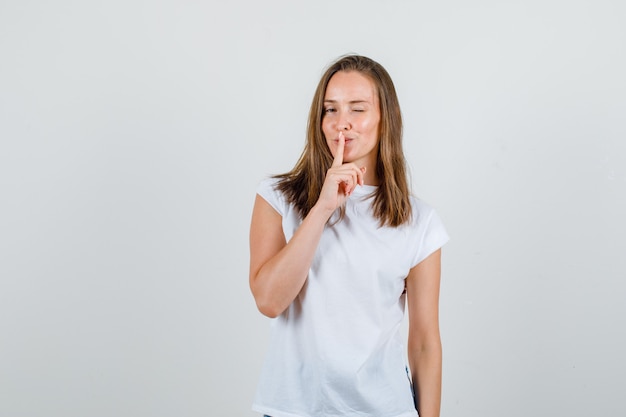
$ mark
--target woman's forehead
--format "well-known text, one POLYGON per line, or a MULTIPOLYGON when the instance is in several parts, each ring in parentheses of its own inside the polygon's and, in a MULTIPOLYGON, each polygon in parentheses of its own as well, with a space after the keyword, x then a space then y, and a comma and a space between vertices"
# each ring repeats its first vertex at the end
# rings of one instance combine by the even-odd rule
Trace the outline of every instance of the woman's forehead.
POLYGON ((324 98, 325 101, 356 101, 375 102, 378 97, 377 90, 375 85, 371 78, 357 71, 341 71, 334 74, 329 81, 326 90, 324 98))

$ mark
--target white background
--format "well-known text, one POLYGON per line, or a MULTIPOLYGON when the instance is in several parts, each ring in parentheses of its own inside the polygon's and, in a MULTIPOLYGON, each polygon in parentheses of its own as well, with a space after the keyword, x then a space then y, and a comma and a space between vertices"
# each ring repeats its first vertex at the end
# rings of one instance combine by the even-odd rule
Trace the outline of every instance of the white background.
POLYGON ((385 66, 396 83, 405 119, 405 145, 416 194, 437 208, 452 237, 444 249, 441 316, 444 356, 443 417, 626 416, 624 400, 626 304, 626 220, 626 5, 620 1, 398 1, 139 1, 1 0, 0 5, 0 417, 254 416, 250 408, 267 341, 269 320, 258 314, 248 288, 248 228, 256 184, 265 176, 291 169, 303 146, 307 112, 317 81, 328 63, 348 51, 370 56, 385 66))

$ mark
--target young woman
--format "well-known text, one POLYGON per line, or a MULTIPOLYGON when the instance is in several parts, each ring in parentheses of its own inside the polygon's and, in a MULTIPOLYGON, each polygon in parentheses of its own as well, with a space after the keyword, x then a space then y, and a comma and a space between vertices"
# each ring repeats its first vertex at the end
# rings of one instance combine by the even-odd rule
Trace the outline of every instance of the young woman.
POLYGON ((369 416, 379 417, 422 417, 439 417, 441 390, 441 347, 438 318, 441 247, 448 239, 445 229, 433 209, 410 194, 402 147, 402 122, 399 104, 391 78, 381 64, 362 56, 351 55, 342 57, 328 68, 319 82, 310 111, 306 144, 302 156, 290 172, 262 181, 258 187, 250 230, 250 286, 260 312, 273 319, 271 340, 253 409, 271 417, 369 416), (408 367, 405 361, 402 327, 406 301, 409 316, 408 367))

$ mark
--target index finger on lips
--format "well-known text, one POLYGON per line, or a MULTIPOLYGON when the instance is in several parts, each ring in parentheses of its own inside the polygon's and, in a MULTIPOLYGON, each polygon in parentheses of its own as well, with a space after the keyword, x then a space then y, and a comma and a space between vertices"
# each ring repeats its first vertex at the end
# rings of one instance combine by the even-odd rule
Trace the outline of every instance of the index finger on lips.
POLYGON ((334 167, 338 167, 342 166, 343 162, 343 157, 345 142, 345 137, 343 136, 343 132, 340 132, 338 137, 338 141, 337 145, 336 152, 332 166, 334 167))

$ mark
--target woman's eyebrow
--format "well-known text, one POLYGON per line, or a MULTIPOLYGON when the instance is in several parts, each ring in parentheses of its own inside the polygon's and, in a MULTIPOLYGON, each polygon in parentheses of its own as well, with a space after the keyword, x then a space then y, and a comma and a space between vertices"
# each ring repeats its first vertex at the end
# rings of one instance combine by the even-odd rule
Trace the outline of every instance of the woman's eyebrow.
MULTIPOLYGON (((351 100, 347 102, 350 104, 355 104, 366 103, 370 103, 370 101, 368 100, 363 99, 360 99, 356 100, 351 100)), ((327 99, 326 100, 325 98, 324 103, 337 103, 337 100, 327 99)))

